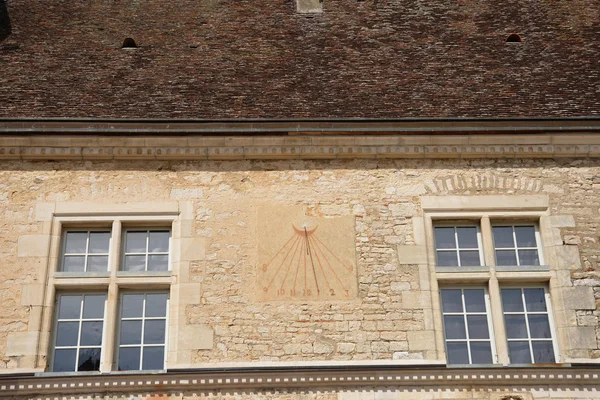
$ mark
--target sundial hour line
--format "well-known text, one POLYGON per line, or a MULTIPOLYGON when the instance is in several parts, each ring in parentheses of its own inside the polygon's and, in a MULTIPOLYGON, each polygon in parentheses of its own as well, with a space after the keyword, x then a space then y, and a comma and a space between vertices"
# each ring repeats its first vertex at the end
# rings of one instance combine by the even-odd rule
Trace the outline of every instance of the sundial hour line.
POLYGON ((262 288, 266 294, 273 288, 277 296, 320 296, 325 293, 332 296, 341 295, 349 296, 349 291, 345 286, 339 272, 352 271, 354 267, 346 265, 316 234, 317 226, 303 225, 300 229, 292 224, 294 232, 272 257, 269 262, 263 265, 264 277, 269 282, 262 288))
POLYGON ((346 289, 344 285, 335 270, 331 265, 331 264, 327 258, 325 252, 320 248, 320 244, 315 241, 313 248, 318 248, 320 249, 322 254, 325 261, 336 278, 338 282, 344 291, 346 291, 346 289))

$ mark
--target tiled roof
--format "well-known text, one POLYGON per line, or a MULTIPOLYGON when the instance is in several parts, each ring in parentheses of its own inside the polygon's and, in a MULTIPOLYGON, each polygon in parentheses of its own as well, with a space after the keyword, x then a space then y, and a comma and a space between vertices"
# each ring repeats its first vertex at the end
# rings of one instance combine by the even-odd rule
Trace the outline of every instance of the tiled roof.
POLYGON ((355 117, 384 118, 425 117, 555 117, 600 115, 600 2, 585 0, 487 1, 465 0, 324 0, 322 14, 305 15, 296 13, 294 0, 4 0, 0 0, 0 117, 175 118, 332 118, 355 117), (122 50, 121 43, 129 36, 141 46, 134 50, 122 50), (505 43, 512 32, 522 35, 522 43, 505 43))

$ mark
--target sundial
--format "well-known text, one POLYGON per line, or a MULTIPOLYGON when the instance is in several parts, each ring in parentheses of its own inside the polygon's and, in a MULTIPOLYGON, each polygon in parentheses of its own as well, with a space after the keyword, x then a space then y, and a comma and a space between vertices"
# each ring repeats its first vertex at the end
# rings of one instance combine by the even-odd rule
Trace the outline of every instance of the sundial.
POLYGON ((341 300, 355 297, 357 290, 355 255, 354 217, 350 216, 330 218, 314 217, 305 216, 301 208, 286 207, 278 209, 263 208, 258 211, 258 229, 259 247, 256 290, 262 300, 341 300))

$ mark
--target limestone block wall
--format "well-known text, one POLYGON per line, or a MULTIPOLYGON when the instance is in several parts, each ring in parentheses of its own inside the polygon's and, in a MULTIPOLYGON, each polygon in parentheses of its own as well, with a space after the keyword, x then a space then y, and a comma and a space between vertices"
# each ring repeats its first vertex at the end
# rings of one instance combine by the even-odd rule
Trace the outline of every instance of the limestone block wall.
POLYGON ((185 217, 178 219, 179 249, 172 255, 182 262, 173 271, 171 293, 177 313, 170 322, 168 366, 185 366, 234 361, 395 360, 445 361, 434 298, 437 294, 425 250, 422 199, 426 196, 532 195, 548 199, 548 215, 539 220, 552 270, 550 282, 563 359, 600 359, 600 280, 599 209, 600 166, 592 160, 504 160, 195 161, 23 162, 4 161, 0 165, 0 260, 0 369, 45 369, 52 317, 52 307, 42 295, 51 258, 50 244, 57 232, 48 216, 58 208, 68 209, 70 203, 109 204, 175 204, 185 217), (336 296, 329 299, 302 297, 265 300, 258 277, 260 239, 258 211, 265 208, 292 207, 309 218, 350 217, 354 220, 355 272, 344 279, 355 279, 356 293, 348 297, 336 296))

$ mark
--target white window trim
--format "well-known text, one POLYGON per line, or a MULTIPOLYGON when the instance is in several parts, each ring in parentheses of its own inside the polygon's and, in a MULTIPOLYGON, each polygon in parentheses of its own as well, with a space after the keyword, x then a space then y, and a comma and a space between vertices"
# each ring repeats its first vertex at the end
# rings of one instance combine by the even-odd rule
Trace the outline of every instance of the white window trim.
POLYGON ((112 229, 108 227, 100 227, 96 228, 92 227, 85 227, 64 228, 62 231, 61 236, 60 259, 57 271, 62 272, 76 274, 90 274, 106 272, 110 272, 110 257, 114 248, 113 241, 113 236, 112 229), (86 253, 77 254, 73 253, 66 253, 66 235, 71 232, 87 232, 86 253), (91 232, 106 232, 110 233, 108 253, 89 253, 89 236, 91 232), (84 267, 84 271, 64 271, 64 260, 66 255, 83 255, 86 259, 84 267), (107 271, 87 271, 87 259, 90 254, 95 255, 106 255, 108 259, 107 271))
MULTIPOLYGON (((104 311, 102 320, 103 324, 102 329, 102 339, 100 346, 101 350, 100 363, 100 369, 97 371, 81 371, 81 373, 88 373, 101 372, 101 368, 106 355, 104 345, 107 335, 107 331, 106 327, 107 317, 108 294, 104 291, 62 291, 56 295, 53 313, 53 320, 52 325, 50 353, 48 359, 48 369, 53 372, 54 361, 58 336, 58 314, 60 297, 66 295, 70 296, 101 295, 105 295, 104 306, 104 311)), ((78 353, 80 348, 79 343, 81 339, 81 328, 83 320, 82 317, 83 310, 81 308, 80 313, 79 323, 78 340, 78 347, 72 347, 77 350, 76 360, 77 362, 79 356, 78 353)), ((81 307, 83 308, 84 303, 82 300, 81 307)), ((80 372, 78 371, 73 371, 73 373, 80 372)))
MULTIPOLYGON (((498 363, 498 356, 496 346, 496 341, 492 318, 492 312, 489 294, 487 286, 451 285, 445 285, 439 289, 440 306, 441 305, 440 309, 442 316, 442 324, 444 315, 460 315, 464 316, 465 321, 466 339, 451 339, 451 341, 466 341, 468 350, 470 364, 467 365, 476 366, 481 364, 472 364, 471 350, 469 345, 471 341, 468 337, 468 330, 467 315, 471 314, 478 315, 482 315, 482 313, 467 313, 464 298, 464 290, 473 289, 480 289, 484 290, 484 298, 485 312, 488 328, 492 359, 492 363, 494 364, 498 363), (441 290, 445 290, 448 289, 461 289, 461 297, 464 313, 443 313, 443 305, 441 297, 441 290)), ((444 341, 447 358, 447 347, 448 339, 446 338, 445 325, 444 326, 444 341)), ((487 341, 482 339, 476 339, 475 341, 487 341)))
POLYGON ((119 256, 118 271, 120 272, 146 274, 146 273, 150 274, 154 272, 168 272, 172 271, 172 226, 158 226, 154 225, 149 227, 143 226, 139 227, 133 226, 129 226, 121 231, 121 250, 119 256), (168 253, 149 253, 148 250, 149 241, 147 238, 146 249, 146 253, 125 253, 127 232, 134 231, 143 231, 147 232, 154 231, 166 231, 167 229, 169 233, 168 248, 168 253), (125 256, 134 254, 137 255, 145 255, 146 258, 145 263, 145 271, 128 271, 124 269, 125 263, 125 256), (166 271, 148 271, 148 256, 153 254, 162 255, 168 255, 168 263, 166 271))
POLYGON ((445 268, 451 268, 455 267, 460 268, 470 268, 469 266, 461 267, 460 254, 460 250, 469 250, 474 251, 474 248, 460 248, 459 246, 456 228, 459 227, 471 227, 475 226, 477 231, 477 241, 480 266, 485 266, 484 255, 482 243, 482 238, 479 220, 467 221, 456 221, 454 222, 450 220, 437 220, 433 222, 433 233, 435 257, 436 267, 445 268), (452 249, 438 249, 435 236, 435 227, 453 227, 454 229, 455 242, 456 248, 452 249), (450 251, 455 250, 457 254, 458 266, 439 266, 437 254, 439 250, 444 251, 450 251))
MULTIPOLYGON (((543 289, 550 329, 552 343, 555 359, 555 363, 560 363, 562 359, 557 341, 557 331, 552 306, 550 293, 547 285, 541 284, 523 283, 525 284, 520 284, 500 285, 500 290, 505 289, 520 289, 523 297, 524 296, 522 289, 532 288, 543 289)), ((524 311, 523 313, 508 313, 511 314, 521 314, 525 315, 528 338, 514 339, 509 341, 527 341, 529 345, 531 359, 533 364, 535 364, 532 351, 532 346, 531 344, 532 340, 529 328, 529 324, 527 316, 529 313, 524 311)), ((502 317, 504 320, 505 312, 502 308, 502 317)), ((534 312, 531 314, 545 314, 541 312, 534 312)), ((539 341, 548 341, 546 338, 539 341)), ((507 347, 509 340, 507 337, 507 347)), ((537 341, 534 338, 533 341, 537 341)))
POLYGON ((545 265, 544 252, 543 250, 538 220, 529 222, 520 219, 517 221, 496 222, 492 220, 492 230, 495 227, 513 227, 513 241, 516 247, 510 248, 496 248, 495 242, 492 231, 492 239, 494 246, 494 255, 495 263, 497 266, 496 250, 514 250, 516 255, 517 262, 517 266, 530 266, 527 264, 521 265, 518 253, 518 250, 532 250, 535 248, 525 247, 518 247, 514 227, 523 226, 533 226, 535 235, 536 245, 535 249, 538 253, 539 265, 545 265))
MULTIPOLYGON (((112 371, 119 371, 118 367, 120 350, 121 346, 120 341, 122 314, 123 295, 132 294, 143 294, 144 296, 155 293, 167 295, 166 306, 165 327, 165 340, 163 346, 164 347, 163 370, 166 370, 167 366, 167 360, 169 341, 169 311, 171 294, 169 290, 124 290, 119 293, 119 298, 115 334, 114 355, 112 367, 112 371)), ((142 344, 138 345, 127 345, 124 347, 140 347, 140 371, 143 361, 143 350, 146 346, 142 344)), ((142 342, 143 340, 145 322, 147 318, 143 314, 142 321, 142 342)), ((147 319, 162 319, 164 318, 151 317, 147 319)), ((140 318, 131 318, 131 320, 140 320, 140 318)), ((159 347, 151 345, 147 347, 159 347)), ((145 371, 156 371, 154 370, 142 370, 145 371)), ((129 370, 133 372, 137 370, 129 370)), ((147 301, 144 298, 144 303, 147 301)), ((144 306, 144 313, 145 311, 145 304, 144 306)))

